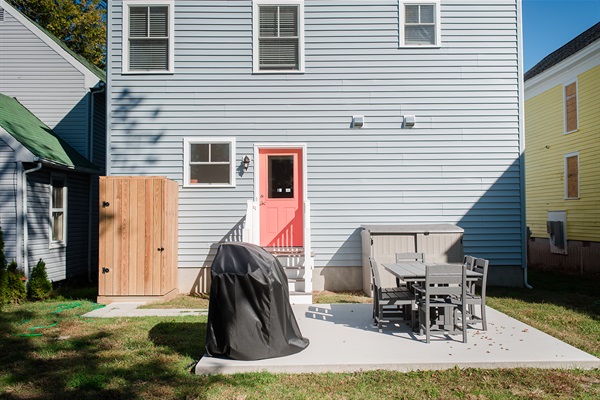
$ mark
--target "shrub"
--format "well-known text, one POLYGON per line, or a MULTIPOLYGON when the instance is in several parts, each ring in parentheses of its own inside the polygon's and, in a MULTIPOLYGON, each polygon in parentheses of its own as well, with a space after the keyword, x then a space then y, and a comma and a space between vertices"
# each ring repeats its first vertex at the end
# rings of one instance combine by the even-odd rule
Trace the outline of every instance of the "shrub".
POLYGON ((29 299, 34 300, 44 300, 50 297, 52 290, 52 283, 48 279, 44 261, 41 258, 33 269, 30 276, 28 287, 28 295, 29 299))
POLYGON ((23 273, 18 270, 16 262, 13 260, 9 265, 7 269, 7 287, 6 294, 8 302, 15 303, 20 303, 27 298, 27 292, 25 284, 25 278, 23 273))

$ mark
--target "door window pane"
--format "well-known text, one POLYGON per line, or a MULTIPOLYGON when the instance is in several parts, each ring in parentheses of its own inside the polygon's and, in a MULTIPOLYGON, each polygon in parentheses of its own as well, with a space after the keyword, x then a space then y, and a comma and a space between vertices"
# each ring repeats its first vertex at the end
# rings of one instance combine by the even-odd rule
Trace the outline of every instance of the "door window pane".
POLYGON ((294 198, 294 158, 291 154, 284 156, 268 156, 268 172, 269 176, 268 181, 268 192, 269 198, 294 198))

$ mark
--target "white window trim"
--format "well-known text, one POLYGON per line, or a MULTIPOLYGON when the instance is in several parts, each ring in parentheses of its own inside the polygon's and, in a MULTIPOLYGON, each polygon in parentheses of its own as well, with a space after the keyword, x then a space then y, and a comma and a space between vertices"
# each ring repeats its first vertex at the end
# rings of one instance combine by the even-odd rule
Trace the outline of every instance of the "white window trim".
POLYGON ((305 70, 305 44, 304 13, 304 0, 253 0, 253 7, 252 11, 253 19, 253 48, 252 52, 253 56, 253 73, 258 74, 302 74, 305 70), (299 39, 299 70, 260 70, 259 49, 259 43, 258 39, 260 26, 259 21, 259 5, 298 5, 299 9, 299 25, 298 29, 299 39))
POLYGON ((441 48, 441 23, 440 0, 399 0, 399 48, 441 48), (434 5, 435 11, 435 26, 436 30, 435 35, 435 44, 431 45, 415 45, 413 44, 405 45, 405 37, 404 33, 405 21, 404 15, 405 5, 421 5, 423 4, 430 4, 434 5))
POLYGON ((564 200, 576 200, 580 199, 580 183, 581 179, 580 166, 580 160, 579 151, 574 152, 564 154, 564 200), (577 157, 577 173, 578 171, 577 181, 578 185, 577 190, 577 197, 568 197, 568 176, 567 159, 575 156, 577 157))
POLYGON ((578 79, 576 78, 563 83, 562 100, 563 98, 563 118, 564 122, 563 133, 568 134, 576 132, 579 130, 579 96, 578 79), (577 127, 575 130, 569 131, 567 129, 567 116, 566 93, 566 87, 575 82, 576 98, 576 119, 577 127))
POLYGON ((174 74, 174 0, 123 0, 122 11, 122 74, 150 74, 154 75, 161 74, 174 74), (169 32, 168 55, 169 61, 168 70, 161 70, 143 71, 137 70, 129 71, 129 14, 130 6, 167 6, 169 10, 169 32))
POLYGON ((236 174, 237 170, 236 157, 236 139, 233 137, 183 137, 184 144, 183 183, 183 188, 234 188, 236 185, 236 174), (226 143, 230 144, 230 162, 231 166, 230 171, 230 184, 205 184, 201 183, 195 184, 190 184, 190 171, 189 167, 190 157, 190 145, 197 143, 226 143))
POLYGON ((62 174, 51 174, 50 181, 49 213, 49 248, 59 248, 67 246, 68 218, 68 184, 66 175, 62 174), (55 241, 52 237, 53 233, 53 217, 52 215, 53 211, 60 211, 61 209, 63 213, 63 240, 59 241, 55 241), (63 190, 63 207, 53 207, 53 194, 54 180, 59 179, 63 181, 64 185, 63 190))

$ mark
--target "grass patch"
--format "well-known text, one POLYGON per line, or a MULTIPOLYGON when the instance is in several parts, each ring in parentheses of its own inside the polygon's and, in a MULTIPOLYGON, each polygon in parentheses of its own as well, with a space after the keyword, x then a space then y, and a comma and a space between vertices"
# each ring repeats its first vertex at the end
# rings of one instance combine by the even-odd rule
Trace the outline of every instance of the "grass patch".
POLYGON ((181 294, 168 301, 164 301, 151 303, 141 306, 138 308, 151 309, 208 309, 209 299, 208 294, 201 294, 191 295, 181 294))
POLYGON ((313 303, 318 304, 350 303, 372 303, 372 298, 368 297, 361 291, 344 291, 340 292, 322 291, 314 291, 313 294, 313 303))
POLYGON ((534 289, 490 287, 488 291, 488 305, 493 308, 528 324, 595 356, 600 358, 600 277, 594 276, 575 276, 530 270, 528 281, 534 289))
MULTIPOLYGON (((406 398, 433 399, 600 399, 600 371, 526 369, 418 371, 407 373, 379 371, 333 374, 281 374, 259 373, 207 376, 194 376, 187 367, 203 353, 207 318, 201 316, 98 319, 81 317, 99 305, 72 293, 57 300, 6 306, 0 314, 0 399, 259 399, 263 400, 287 398, 326 399, 356 399, 406 398), (40 336, 25 336, 29 331, 40 336)), ((571 280, 561 276, 549 276, 532 272, 529 280, 535 289, 490 288, 489 304, 496 308, 543 330, 570 331, 567 335, 574 345, 594 354, 600 340, 598 310, 599 293, 597 284, 576 277, 571 280)), ((319 292, 313 297, 319 303, 366 302, 372 301, 360 293, 319 292)), ((176 308, 186 308, 180 304, 189 300, 173 299, 176 308)))

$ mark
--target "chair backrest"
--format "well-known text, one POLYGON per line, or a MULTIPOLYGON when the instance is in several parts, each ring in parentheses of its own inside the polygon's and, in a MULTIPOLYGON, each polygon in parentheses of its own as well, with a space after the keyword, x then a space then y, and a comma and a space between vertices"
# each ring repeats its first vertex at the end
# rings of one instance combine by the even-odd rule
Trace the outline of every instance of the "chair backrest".
POLYGON ((424 262, 424 253, 396 253, 396 262, 409 261, 417 261, 424 262))
POLYGON ((373 281, 374 289, 375 291, 381 288, 381 282, 377 263, 373 257, 369 257, 369 259, 373 281))
POLYGON ((466 294, 466 267, 462 265, 457 264, 455 265, 426 265, 426 271, 425 288, 427 297, 436 296, 456 295, 465 296, 466 294))
POLYGON ((465 255, 463 259, 463 265, 465 265, 468 270, 473 270, 475 263, 475 257, 469 255, 465 255))
POLYGON ((477 258, 473 267, 473 271, 481 273, 483 276, 477 279, 475 283, 476 286, 480 287, 482 291, 482 295, 485 295, 487 279, 489 263, 489 260, 481 258, 477 258))

